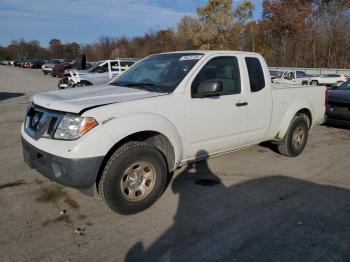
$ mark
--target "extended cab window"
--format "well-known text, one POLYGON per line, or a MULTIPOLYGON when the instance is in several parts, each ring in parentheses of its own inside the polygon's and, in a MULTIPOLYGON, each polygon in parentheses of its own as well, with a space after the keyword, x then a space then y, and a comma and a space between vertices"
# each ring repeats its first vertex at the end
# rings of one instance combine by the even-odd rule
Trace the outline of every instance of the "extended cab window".
POLYGON ((134 62, 120 62, 121 70, 122 71, 124 71, 134 64, 134 62))
POLYGON ((204 66, 196 77, 192 84, 192 94, 196 93, 197 90, 201 82, 208 80, 220 80, 223 84, 223 91, 221 95, 239 94, 241 92, 240 79, 239 69, 238 62, 236 57, 217 57, 212 59, 204 66))
POLYGON ((264 75, 261 64, 259 60, 259 59, 252 57, 246 57, 245 59, 248 71, 249 78, 250 84, 251 92, 257 92, 261 90, 265 87, 265 80, 264 75))
POLYGON ((114 71, 119 71, 119 66, 118 61, 112 61, 111 64, 111 70, 114 71))

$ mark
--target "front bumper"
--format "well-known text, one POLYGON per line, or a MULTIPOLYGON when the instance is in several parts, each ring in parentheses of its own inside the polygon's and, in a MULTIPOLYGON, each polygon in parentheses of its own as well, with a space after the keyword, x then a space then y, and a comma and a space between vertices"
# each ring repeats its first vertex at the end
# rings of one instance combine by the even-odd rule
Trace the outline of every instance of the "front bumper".
POLYGON ((350 127, 350 120, 335 118, 328 116, 326 116, 326 120, 325 123, 326 123, 338 126, 350 127))
POLYGON ((36 170, 43 175, 51 180, 63 185, 79 189, 89 189, 95 182, 98 172, 103 160, 103 157, 80 158, 76 159, 71 159, 62 157, 45 152, 33 146, 22 137, 23 154, 24 160, 29 167, 36 170))
POLYGON ((42 68, 42 72, 45 73, 52 73, 52 69, 50 68, 42 68))

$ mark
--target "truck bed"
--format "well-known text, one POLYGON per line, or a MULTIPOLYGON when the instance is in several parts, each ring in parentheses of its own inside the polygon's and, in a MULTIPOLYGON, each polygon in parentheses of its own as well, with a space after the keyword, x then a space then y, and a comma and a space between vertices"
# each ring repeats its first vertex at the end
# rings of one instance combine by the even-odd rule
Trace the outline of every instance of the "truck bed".
POLYGON ((280 131, 288 126, 287 120, 288 116, 289 118, 297 112, 296 109, 305 108, 310 108, 312 113, 311 126, 322 123, 324 118, 325 110, 325 97, 326 87, 322 86, 299 85, 281 84, 271 84, 272 90, 273 106, 271 122, 270 129, 268 136, 271 137, 275 137, 276 139, 283 138, 278 135, 280 131))

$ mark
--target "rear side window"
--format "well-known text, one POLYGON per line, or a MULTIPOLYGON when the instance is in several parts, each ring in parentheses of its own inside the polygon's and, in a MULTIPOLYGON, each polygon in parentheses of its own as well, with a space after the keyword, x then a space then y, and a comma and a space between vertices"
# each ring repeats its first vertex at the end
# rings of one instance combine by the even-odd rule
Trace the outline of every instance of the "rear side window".
POLYGON ((246 57, 245 59, 248 71, 249 78, 250 84, 251 92, 257 92, 261 90, 265 87, 265 80, 261 64, 259 60, 259 59, 252 57, 246 57))
POLYGON ((119 66, 118 61, 114 61, 112 62, 111 63, 111 70, 114 71, 119 71, 119 66))
POLYGON ((133 65, 134 63, 135 62, 123 61, 125 62, 120 62, 121 66, 124 67, 129 67, 133 65))
POLYGON ((134 64, 134 62, 120 62, 121 67, 121 71, 124 71, 134 64))

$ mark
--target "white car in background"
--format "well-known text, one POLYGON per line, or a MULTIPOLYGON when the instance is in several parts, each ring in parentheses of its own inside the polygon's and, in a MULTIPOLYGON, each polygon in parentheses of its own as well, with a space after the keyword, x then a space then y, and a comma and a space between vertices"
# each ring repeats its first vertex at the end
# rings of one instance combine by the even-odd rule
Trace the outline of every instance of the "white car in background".
POLYGON ((302 85, 309 85, 310 81, 310 77, 303 71, 297 70, 288 70, 284 72, 280 78, 273 78, 272 81, 274 83, 279 84, 283 84, 302 85))
POLYGON ((312 85, 325 85, 327 86, 338 85, 344 82, 348 79, 345 75, 341 74, 325 74, 320 76, 314 77, 311 78, 310 83, 312 85))

